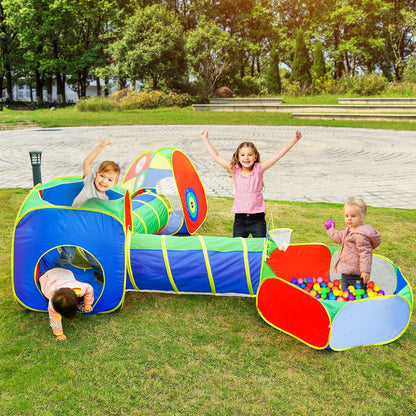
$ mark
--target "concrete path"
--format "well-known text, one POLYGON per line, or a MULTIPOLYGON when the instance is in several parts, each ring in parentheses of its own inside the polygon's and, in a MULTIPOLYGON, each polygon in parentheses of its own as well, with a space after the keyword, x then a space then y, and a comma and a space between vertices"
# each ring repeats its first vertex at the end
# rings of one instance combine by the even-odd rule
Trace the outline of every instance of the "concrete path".
MULTIPOLYGON (((349 196, 363 197, 369 206, 405 208, 416 209, 416 132, 381 130, 298 126, 304 137, 290 152, 265 174, 265 198, 274 200, 315 201, 341 203, 349 196)), ((165 146, 175 147, 185 152, 193 162, 200 176, 208 196, 233 196, 232 181, 218 165, 209 158, 199 136, 204 126, 111 126, 0 131, 0 188, 23 187, 30 188, 33 184, 29 154, 31 150, 42 150, 42 182, 64 176, 82 176, 82 160, 99 143, 99 136, 112 139, 113 145, 106 148, 97 160, 113 159, 120 164, 123 176, 136 157, 145 150, 156 150, 165 146)), ((297 127, 243 126, 209 126, 209 138, 223 157, 230 158, 241 140, 249 140, 255 142, 263 161, 270 156, 293 136, 297 127)))

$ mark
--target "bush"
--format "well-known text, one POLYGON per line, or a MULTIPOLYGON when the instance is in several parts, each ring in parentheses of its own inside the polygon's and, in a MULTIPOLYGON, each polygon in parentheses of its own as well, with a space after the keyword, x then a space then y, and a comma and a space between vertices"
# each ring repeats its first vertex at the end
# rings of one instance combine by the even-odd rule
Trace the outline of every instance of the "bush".
POLYGON ((388 87, 388 83, 384 77, 380 74, 373 73, 366 75, 351 77, 347 79, 348 88, 348 92, 352 94, 363 96, 367 96, 378 95, 382 94, 388 87))
POLYGON ((93 112, 108 111, 118 110, 119 108, 117 101, 102 97, 86 97, 88 98, 83 98, 78 101, 75 107, 78 111, 84 112, 89 111, 93 112))
POLYGON ((283 85, 283 91, 284 95, 293 96, 300 96, 311 95, 311 86, 308 86, 303 84, 301 85, 299 81, 294 81, 289 83, 285 82, 283 85))
POLYGON ((215 93, 216 96, 226 98, 232 98, 233 94, 233 91, 229 88, 224 86, 219 88, 218 88, 215 93))
POLYGON ((178 94, 173 92, 165 93, 157 90, 138 92, 126 89, 111 94, 108 98, 100 97, 90 97, 79 101, 75 107, 80 111, 104 111, 121 110, 144 109, 149 109, 161 107, 168 107, 177 106, 182 107, 191 105, 193 101, 192 97, 188 94, 178 94))

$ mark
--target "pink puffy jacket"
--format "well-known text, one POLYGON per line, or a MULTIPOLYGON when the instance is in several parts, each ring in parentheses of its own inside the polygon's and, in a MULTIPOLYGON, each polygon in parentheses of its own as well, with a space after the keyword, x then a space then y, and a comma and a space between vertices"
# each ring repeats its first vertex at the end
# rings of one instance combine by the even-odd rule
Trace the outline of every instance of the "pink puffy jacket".
POLYGON ((380 245, 381 239, 378 231, 368 224, 358 226, 354 231, 349 231, 348 227, 342 230, 338 230, 331 228, 326 231, 328 235, 335 243, 341 243, 341 246, 338 257, 334 265, 334 272, 349 274, 360 275, 362 272, 371 273, 372 257, 372 251, 380 245))

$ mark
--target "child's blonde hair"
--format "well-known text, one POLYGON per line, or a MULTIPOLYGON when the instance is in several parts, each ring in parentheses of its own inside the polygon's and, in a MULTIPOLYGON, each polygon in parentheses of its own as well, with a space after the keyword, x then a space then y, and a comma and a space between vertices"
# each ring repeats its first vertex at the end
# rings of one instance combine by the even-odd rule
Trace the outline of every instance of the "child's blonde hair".
POLYGON ((98 172, 105 172, 114 171, 119 177, 120 172, 120 168, 118 164, 112 161, 104 161, 99 165, 97 173, 98 172))
POLYGON ((351 197, 346 200, 344 204, 344 208, 346 206, 356 206, 359 210, 362 215, 365 216, 367 212, 367 206, 363 199, 359 198, 351 197))
POLYGON ((260 161, 260 155, 255 145, 251 142, 245 141, 247 142, 242 142, 237 148, 232 157, 229 168, 227 171, 231 176, 238 164, 241 168, 241 165, 239 161, 239 152, 243 147, 247 147, 252 148, 256 157, 256 159, 255 163, 261 162, 260 161))

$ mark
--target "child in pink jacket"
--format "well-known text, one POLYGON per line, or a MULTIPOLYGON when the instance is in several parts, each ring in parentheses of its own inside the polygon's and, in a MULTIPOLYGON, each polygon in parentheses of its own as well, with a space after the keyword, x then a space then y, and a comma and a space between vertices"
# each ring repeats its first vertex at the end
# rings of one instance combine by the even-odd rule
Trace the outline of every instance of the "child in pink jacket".
POLYGON ((326 222, 327 234, 335 243, 341 243, 341 247, 336 261, 334 265, 334 271, 341 274, 341 282, 343 291, 351 285, 355 287, 356 284, 360 284, 363 289, 367 290, 367 284, 370 279, 373 249, 379 246, 381 241, 380 233, 370 225, 364 223, 367 210, 367 206, 363 200, 358 198, 350 198, 345 201, 344 208, 344 214, 346 227, 342 230, 335 230, 335 222, 330 223, 326 222))
POLYGON ((77 281, 71 270, 57 267, 48 270, 40 276, 39 281, 42 293, 48 300, 48 308, 50 324, 54 335, 60 340, 66 339, 62 325, 62 316, 68 319, 74 319, 79 308, 79 301, 83 296, 84 302, 83 310, 89 313, 92 309, 92 304, 94 300, 94 294, 92 286, 89 284, 77 281))

